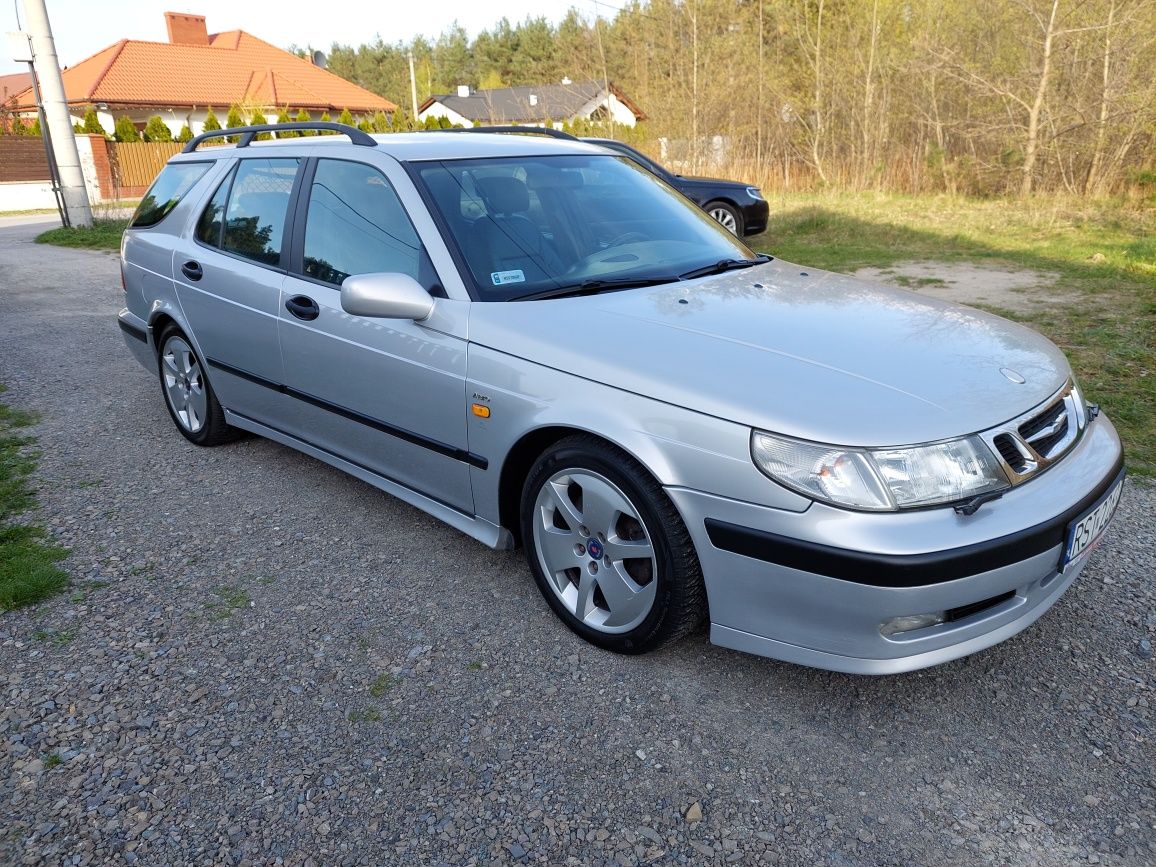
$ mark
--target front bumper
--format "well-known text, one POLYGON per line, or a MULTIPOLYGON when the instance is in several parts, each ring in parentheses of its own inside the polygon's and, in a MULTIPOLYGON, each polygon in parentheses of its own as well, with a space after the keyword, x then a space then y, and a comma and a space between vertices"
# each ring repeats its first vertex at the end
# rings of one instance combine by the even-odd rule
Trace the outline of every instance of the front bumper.
POLYGON ((744 222, 744 236, 752 236, 764 232, 767 228, 769 216, 769 203, 764 200, 752 200, 749 204, 742 205, 741 209, 744 222))
POLYGON ((981 650, 1018 633, 1039 618, 1073 582, 1088 560, 1086 555, 1059 571, 1066 527, 1122 476, 1122 447, 1112 424, 1101 414, 1062 462, 966 517, 948 507, 896 513, 860 513, 814 504, 803 513, 790 513, 680 488, 668 489, 695 542, 707 586, 714 643, 752 653, 831 670, 865 674, 895 673, 931 666, 981 650), (949 622, 886 637, 880 627, 893 617, 952 611, 949 622))

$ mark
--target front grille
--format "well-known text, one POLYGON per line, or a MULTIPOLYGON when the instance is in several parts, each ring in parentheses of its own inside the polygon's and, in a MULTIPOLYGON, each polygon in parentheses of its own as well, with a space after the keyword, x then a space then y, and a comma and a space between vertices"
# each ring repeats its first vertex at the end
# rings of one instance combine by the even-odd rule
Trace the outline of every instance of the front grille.
POLYGON ((998 456, 1012 485, 1021 484, 1060 459, 1071 450, 1082 434, 1087 421, 1087 416, 1083 398, 1071 381, 1042 406, 980 435, 998 456))
POLYGON ((1065 400, 1059 400, 1038 415, 1030 419, 1019 427, 1019 435, 1041 456, 1049 456, 1052 449, 1064 438, 1068 428, 1067 406, 1065 400))
POLYGON ((994 438, 994 443, 1004 461, 1016 472, 1023 472, 1027 467, 1027 460, 1016 446, 1011 434, 1000 434, 994 438))

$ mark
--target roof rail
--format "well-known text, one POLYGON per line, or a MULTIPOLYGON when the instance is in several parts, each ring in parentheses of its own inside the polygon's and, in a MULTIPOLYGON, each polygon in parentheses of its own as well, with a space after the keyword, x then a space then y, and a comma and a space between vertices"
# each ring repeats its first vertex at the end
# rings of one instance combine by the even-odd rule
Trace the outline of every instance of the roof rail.
POLYGON ((273 132, 283 132, 299 130, 328 130, 348 136, 354 145, 373 147, 379 143, 361 129, 344 124, 325 121, 310 121, 270 125, 257 125, 211 131, 200 134, 188 142, 180 152, 191 153, 196 151, 199 144, 208 139, 230 136, 239 136, 236 148, 247 147, 258 133, 273 132))
POLYGON ((544 127, 513 125, 501 125, 497 126, 470 127, 426 130, 419 130, 425 132, 478 133, 510 133, 519 134, 542 135, 558 139, 573 141, 580 141, 577 137, 557 129, 544 127))

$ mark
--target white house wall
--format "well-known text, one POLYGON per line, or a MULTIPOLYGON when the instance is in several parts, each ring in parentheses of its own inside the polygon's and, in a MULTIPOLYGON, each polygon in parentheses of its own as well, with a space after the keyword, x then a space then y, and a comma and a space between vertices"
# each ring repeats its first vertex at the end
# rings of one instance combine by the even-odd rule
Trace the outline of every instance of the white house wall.
POLYGON ((627 106, 612 93, 607 94, 604 92, 589 102, 577 113, 576 117, 590 118, 593 113, 600 107, 606 107, 614 123, 633 128, 637 122, 635 115, 627 106))
POLYGON ((457 124, 467 127, 472 127, 473 122, 439 102, 435 102, 428 106, 425 110, 419 111, 418 120, 424 123, 427 117, 440 118, 444 117, 448 119, 451 124, 457 124))

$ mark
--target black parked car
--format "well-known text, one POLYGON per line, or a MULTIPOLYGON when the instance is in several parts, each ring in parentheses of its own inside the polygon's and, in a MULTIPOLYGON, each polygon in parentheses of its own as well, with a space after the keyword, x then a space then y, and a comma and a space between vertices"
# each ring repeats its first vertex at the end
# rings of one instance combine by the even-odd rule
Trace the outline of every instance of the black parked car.
POLYGON ((700 206, 722 225, 738 236, 753 235, 765 231, 770 207, 757 187, 734 181, 699 177, 686 177, 672 173, 637 150, 619 141, 601 138, 584 138, 583 140, 614 150, 629 158, 668 183, 700 206))

